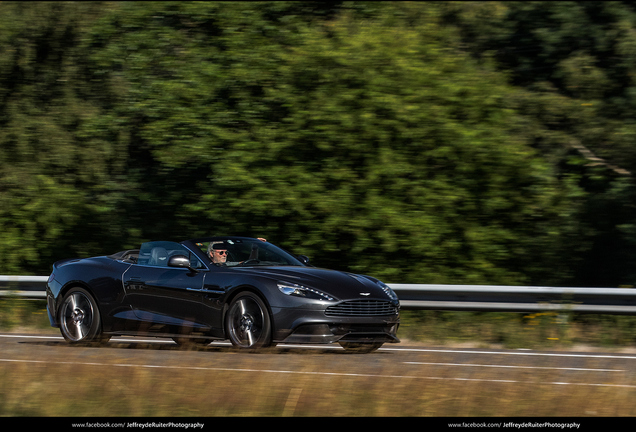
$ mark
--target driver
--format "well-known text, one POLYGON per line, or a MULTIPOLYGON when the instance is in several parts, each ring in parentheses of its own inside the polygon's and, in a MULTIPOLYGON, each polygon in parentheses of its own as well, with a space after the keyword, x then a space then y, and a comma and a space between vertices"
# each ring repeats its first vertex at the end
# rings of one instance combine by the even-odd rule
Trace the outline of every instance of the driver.
MULTIPOLYGON (((228 251, 226 246, 223 241, 218 241, 214 242, 210 242, 208 246, 208 255, 214 264, 223 266, 228 265, 232 266, 242 263, 240 262, 227 262, 228 251)), ((264 238, 259 238, 257 239, 264 242, 268 241, 264 238)))
POLYGON ((227 248, 223 242, 211 242, 208 247, 208 254, 213 263, 220 265, 226 264, 227 256, 227 252, 228 254, 227 248))

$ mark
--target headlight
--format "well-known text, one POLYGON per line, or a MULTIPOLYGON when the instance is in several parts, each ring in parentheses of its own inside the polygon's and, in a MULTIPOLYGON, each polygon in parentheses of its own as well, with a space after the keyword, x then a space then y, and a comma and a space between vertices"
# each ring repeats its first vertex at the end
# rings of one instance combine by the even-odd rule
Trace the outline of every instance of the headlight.
POLYGON ((386 294, 393 300, 399 300, 397 295, 396 294, 389 286, 382 282, 378 280, 377 283, 386 294))
POLYGON ((278 283, 278 288, 283 294, 293 296, 301 297, 311 299, 324 300, 331 301, 335 300, 335 298, 321 291, 311 288, 295 284, 289 283, 278 283))

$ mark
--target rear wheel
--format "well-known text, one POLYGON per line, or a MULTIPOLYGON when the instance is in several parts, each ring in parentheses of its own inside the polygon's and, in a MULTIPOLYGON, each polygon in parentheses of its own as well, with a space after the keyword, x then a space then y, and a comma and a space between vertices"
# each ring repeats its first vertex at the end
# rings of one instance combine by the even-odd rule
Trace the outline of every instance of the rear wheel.
POLYGON ((225 322, 227 335, 233 345, 240 348, 249 348, 253 349, 271 346, 271 322, 267 308, 262 299, 257 295, 251 292, 243 292, 233 299, 227 312, 225 322))
POLYGON ((66 340, 73 343, 92 342, 106 342, 109 338, 101 335, 101 319, 99 310, 95 301, 90 293, 86 290, 80 287, 76 287, 69 290, 63 298, 60 310, 60 329, 63 336, 66 340))

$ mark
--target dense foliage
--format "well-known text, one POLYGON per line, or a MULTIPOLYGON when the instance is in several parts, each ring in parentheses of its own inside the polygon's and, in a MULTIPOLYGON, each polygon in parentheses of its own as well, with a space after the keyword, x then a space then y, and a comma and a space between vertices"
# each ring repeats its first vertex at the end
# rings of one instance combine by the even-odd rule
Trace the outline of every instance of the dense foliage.
POLYGON ((310 255, 316 265, 371 274, 391 282, 614 286, 635 283, 636 223, 633 176, 636 171, 636 74, 636 8, 627 2, 0 2, 0 274, 46 274, 57 258, 111 253, 150 240, 216 234, 258 235, 295 252, 310 255))

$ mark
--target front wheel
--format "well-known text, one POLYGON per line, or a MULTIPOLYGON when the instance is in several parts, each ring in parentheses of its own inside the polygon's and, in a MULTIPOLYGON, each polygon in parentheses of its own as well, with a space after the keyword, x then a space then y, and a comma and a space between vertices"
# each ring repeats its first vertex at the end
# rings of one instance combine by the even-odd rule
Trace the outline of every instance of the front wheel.
POLYGON ((63 299, 60 311, 60 329, 63 336, 66 340, 73 343, 92 342, 103 342, 108 340, 101 335, 101 319, 99 310, 95 301, 90 293, 86 290, 77 286, 68 291, 63 299))
POLYGON ((227 312, 225 322, 227 334, 230 341, 235 347, 253 349, 266 347, 271 345, 271 323, 267 307, 261 298, 252 292, 243 292, 233 299, 227 312))

